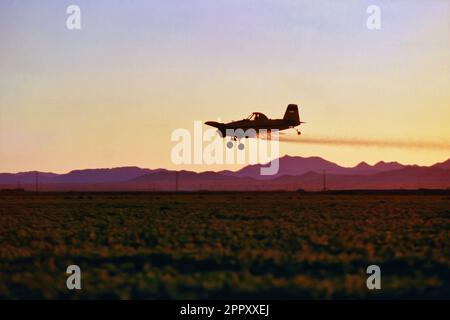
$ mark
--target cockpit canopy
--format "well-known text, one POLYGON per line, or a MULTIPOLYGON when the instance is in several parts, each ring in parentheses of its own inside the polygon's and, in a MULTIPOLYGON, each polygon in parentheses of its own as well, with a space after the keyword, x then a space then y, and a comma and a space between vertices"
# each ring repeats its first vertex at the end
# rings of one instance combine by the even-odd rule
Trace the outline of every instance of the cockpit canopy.
POLYGON ((254 121, 261 121, 268 120, 267 116, 264 115, 264 114, 257 112, 253 112, 251 115, 246 118, 247 120, 254 121))

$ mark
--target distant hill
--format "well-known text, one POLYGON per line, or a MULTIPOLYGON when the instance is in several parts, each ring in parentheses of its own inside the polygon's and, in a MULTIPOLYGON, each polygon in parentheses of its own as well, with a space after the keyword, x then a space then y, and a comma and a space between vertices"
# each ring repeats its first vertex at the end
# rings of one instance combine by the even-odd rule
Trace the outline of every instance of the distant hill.
MULTIPOLYGON (((31 172, 8 173, 0 173, 0 184, 26 184, 35 183, 36 177, 36 171, 29 171, 31 172)), ((40 181, 46 183, 52 179, 50 178, 58 177, 58 174, 45 172, 38 172, 38 177, 40 181)))
MULTIPOLYGON (((404 168, 396 170, 381 172, 369 175, 346 175, 328 174, 325 176, 327 189, 412 189, 427 188, 444 189, 450 187, 450 170, 436 168, 413 166, 409 166, 404 168)), ((321 190, 324 186, 324 175, 314 172, 309 172, 300 176, 284 176, 277 178, 270 182, 276 185, 283 186, 287 189, 300 188, 307 190, 321 190)))
POLYGON ((450 170, 450 159, 447 160, 443 162, 437 163, 431 167, 437 168, 450 170))
MULTIPOLYGON (((145 169, 137 167, 128 167, 74 170, 64 174, 59 174, 44 172, 38 172, 40 190, 158 190, 173 190, 177 187, 181 190, 293 190, 297 189, 314 190, 321 190, 326 180, 326 187, 330 189, 406 189, 429 188, 450 188, 450 159, 430 166, 417 166, 403 165, 397 162, 379 162, 373 165, 362 162, 353 167, 343 167, 319 157, 299 157, 285 156, 279 159, 279 173, 274 176, 260 176, 260 169, 265 166, 260 164, 247 166, 237 171, 223 171, 217 172, 209 171, 198 173, 190 171, 172 171, 164 169, 145 169)), ((0 173, 0 187, 5 189, 20 186, 33 191, 36 177, 36 171, 17 173, 0 173)))
POLYGON ((51 183, 110 183, 121 182, 139 177, 140 176, 154 172, 158 172, 163 169, 157 170, 144 169, 137 167, 120 167, 118 168, 91 169, 79 170, 75 170, 70 172, 66 174, 60 175, 51 179, 51 183))
MULTIPOLYGON (((201 181, 203 180, 208 181, 233 181, 234 177, 222 175, 218 173, 211 171, 203 172, 199 173, 188 171, 178 171, 178 180, 201 181)), ((129 183, 145 183, 159 181, 175 181, 177 171, 166 171, 162 172, 154 172, 140 176, 125 182, 129 183)))
POLYGON ((387 162, 381 161, 372 166, 370 165, 369 165, 365 162, 361 162, 356 166, 352 168, 348 168, 348 171, 355 174, 372 174, 386 171, 397 170, 405 167, 405 166, 397 162, 387 162))
MULTIPOLYGON (((380 172, 399 169, 405 166, 396 162, 384 162, 382 161, 372 166, 364 162, 359 163, 356 167, 343 167, 319 157, 284 156, 278 159, 279 161, 279 171, 276 177, 287 175, 302 175, 309 172, 323 173, 324 170, 327 174, 372 174, 380 172)), ((227 171, 222 171, 221 173, 226 175, 238 177, 251 177, 257 179, 273 179, 275 176, 260 176, 260 168, 268 166, 268 164, 257 164, 247 166, 242 169, 235 172, 227 171)))
MULTIPOLYGON (((43 172, 38 172, 39 183, 44 184, 84 183, 107 183, 122 182, 153 172, 166 171, 163 169, 158 169, 154 170, 148 169, 144 169, 137 167, 120 167, 118 168, 108 168, 94 169, 74 170, 64 174, 59 174, 43 172)), ((26 172, 13 174, 11 173, 0 173, 0 184, 16 184, 20 183, 27 184, 34 184, 36 177, 36 171, 26 172)))
MULTIPOLYGON (((299 157, 284 156, 278 159, 279 163, 279 171, 276 176, 291 175, 301 175, 310 171, 317 172, 321 172, 324 170, 331 173, 341 174, 345 173, 345 168, 334 163, 323 159, 319 157, 307 157, 309 158, 299 157)), ((260 168, 269 166, 266 164, 256 164, 254 165, 249 165, 235 172, 220 172, 223 174, 238 177, 251 177, 257 179, 273 179, 275 176, 260 176, 260 168)))

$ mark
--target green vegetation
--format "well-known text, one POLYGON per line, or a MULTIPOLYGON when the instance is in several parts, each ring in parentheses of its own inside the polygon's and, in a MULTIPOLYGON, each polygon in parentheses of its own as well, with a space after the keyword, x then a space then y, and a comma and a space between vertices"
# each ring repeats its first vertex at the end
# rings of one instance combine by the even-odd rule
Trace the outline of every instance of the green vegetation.
POLYGON ((61 298, 66 299, 121 298, 384 298, 429 298, 450 297, 450 199, 449 195, 338 194, 272 193, 134 194, 57 193, 53 194, 0 194, 0 298, 61 298), (69 291, 66 287, 66 267, 71 264, 80 265, 82 272, 82 291, 69 291), (369 291, 366 287, 366 267, 371 264, 380 265, 382 274, 382 290, 369 291))

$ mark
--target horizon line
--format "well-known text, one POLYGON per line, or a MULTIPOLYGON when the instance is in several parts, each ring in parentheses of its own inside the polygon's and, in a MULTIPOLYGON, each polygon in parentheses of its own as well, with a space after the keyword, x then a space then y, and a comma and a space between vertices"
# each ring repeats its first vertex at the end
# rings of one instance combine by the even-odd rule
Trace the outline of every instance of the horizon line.
MULTIPOLYGON (((164 170, 174 172, 178 172, 185 171, 199 173, 212 172, 219 173, 223 171, 237 172, 238 171, 249 166, 260 165, 268 165, 271 161, 288 157, 291 158, 304 158, 302 159, 318 158, 334 164, 339 166, 343 168, 347 168, 349 169, 354 168, 361 164, 366 164, 372 167, 380 163, 396 163, 403 166, 407 166, 430 167, 437 164, 445 162, 450 160, 450 157, 445 159, 441 161, 435 162, 429 165, 420 165, 413 163, 409 163, 407 164, 396 161, 386 161, 384 160, 374 161, 372 165, 371 163, 363 160, 359 162, 352 166, 346 166, 319 156, 306 156, 292 155, 286 154, 268 162, 262 163, 250 163, 244 164, 239 168, 234 170, 224 169, 216 171, 212 170, 192 170, 182 169, 178 170, 159 167, 152 169, 149 167, 143 167, 136 165, 127 165, 111 167, 99 167, 89 168, 89 167, 73 169, 63 172, 34 170, 30 170, 13 172, 0 172, 0 174, 10 174, 33 173, 37 172, 41 173, 63 175, 76 171, 95 170, 110 170, 124 168, 136 168, 144 170, 150 170, 154 171, 159 170, 164 170)), ((190 166, 196 167, 197 165, 194 164, 190 166)))

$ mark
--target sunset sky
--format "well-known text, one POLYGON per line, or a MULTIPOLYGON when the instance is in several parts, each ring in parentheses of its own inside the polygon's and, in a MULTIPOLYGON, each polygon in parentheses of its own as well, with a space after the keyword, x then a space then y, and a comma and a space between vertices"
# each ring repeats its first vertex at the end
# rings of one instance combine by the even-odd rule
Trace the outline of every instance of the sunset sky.
POLYGON ((38 170, 62 173, 74 169, 123 166, 158 167, 198 170, 234 169, 238 166, 175 166, 170 157, 174 142, 170 141, 171 133, 178 128, 193 130, 194 120, 228 121, 241 119, 256 110, 272 118, 281 118, 288 103, 299 104, 301 120, 305 121, 299 143, 281 142, 281 155, 319 156, 342 165, 352 166, 363 160, 372 164, 380 160, 427 165, 450 158, 450 2, 446 0, 414 1, 367 1, 233 0, 155 1, 83 0, 61 1, 37 0, 23 1, 1 0, 0 8, 0 172, 38 170), (301 143, 302 139, 331 139, 398 142, 402 147, 365 144, 350 145, 301 143), (66 7, 75 3, 81 7, 82 30, 73 31, 66 29, 66 7), (381 7, 381 30, 368 30, 366 9, 371 3, 381 7))

